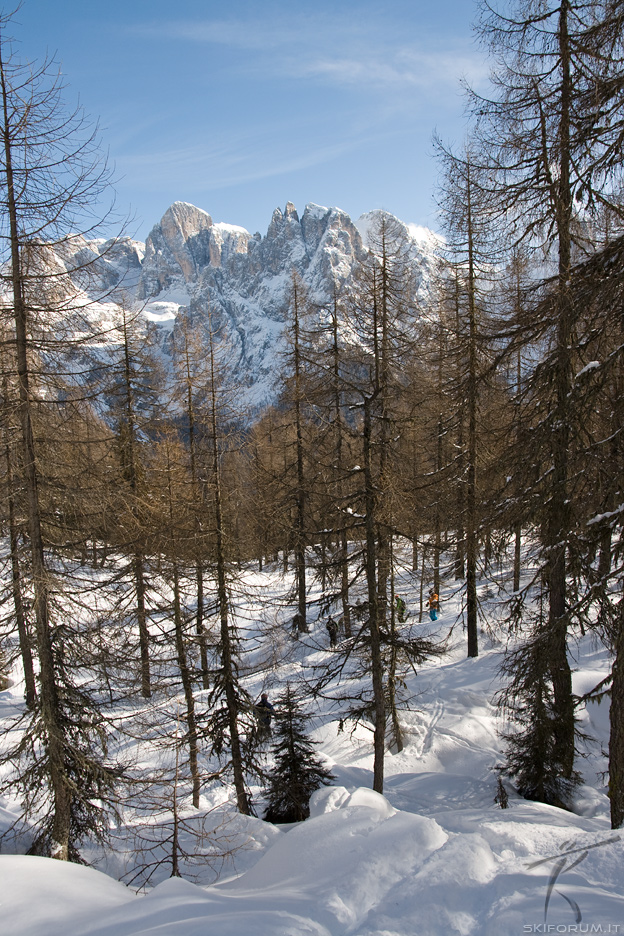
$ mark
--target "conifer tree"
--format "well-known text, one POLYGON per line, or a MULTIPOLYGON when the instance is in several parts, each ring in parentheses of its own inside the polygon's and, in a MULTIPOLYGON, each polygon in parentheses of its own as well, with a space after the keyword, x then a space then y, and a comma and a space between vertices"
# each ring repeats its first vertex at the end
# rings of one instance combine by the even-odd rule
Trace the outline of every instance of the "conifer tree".
POLYGON ((202 402, 205 396, 209 375, 197 329, 193 330, 192 322, 187 316, 176 322, 173 345, 173 362, 175 374, 174 394, 179 398, 184 414, 188 439, 188 457, 190 473, 190 491, 194 507, 194 526, 193 547, 195 566, 196 592, 196 633, 200 651, 200 662, 203 688, 208 690, 208 654, 205 628, 204 569, 204 554, 206 547, 205 520, 205 508, 201 477, 202 467, 202 402))
POLYGON ((610 693, 609 787, 612 826, 618 829, 624 820, 624 749, 621 711, 624 701, 622 615, 624 609, 621 587, 623 510, 621 500, 621 479, 623 475, 624 377, 623 323, 620 315, 613 313, 622 307, 624 284, 621 271, 624 239, 615 226, 605 242, 598 241, 596 253, 573 268, 570 286, 575 306, 583 312, 576 318, 575 377, 571 393, 571 405, 575 415, 574 445, 571 449, 571 469, 575 482, 571 490, 574 496, 573 523, 569 540, 569 562, 574 571, 574 580, 583 585, 575 590, 575 616, 581 629, 594 628, 613 655, 612 673, 592 693, 599 699, 610 693))
POLYGON ((310 816, 309 804, 310 796, 323 785, 330 784, 334 777, 324 766, 314 751, 314 744, 306 734, 306 725, 309 719, 302 711, 294 690, 288 685, 275 704, 276 712, 275 745, 274 750, 275 764, 269 773, 264 793, 268 801, 263 817, 267 821, 277 823, 300 822, 310 816))
POLYGON ((255 768, 251 739, 252 702, 239 677, 241 651, 239 633, 233 617, 232 594, 231 528, 226 511, 226 489, 223 466, 225 454, 226 427, 232 416, 230 387, 225 382, 222 350, 209 317, 208 330, 209 382, 207 388, 208 428, 211 450, 209 470, 209 488, 213 511, 213 542, 212 571, 216 584, 215 609, 219 636, 215 650, 216 658, 208 697, 210 710, 206 718, 206 732, 211 744, 212 751, 224 761, 224 770, 232 773, 238 810, 245 815, 252 814, 251 798, 247 786, 247 773, 255 768))
POLYGON ((388 512, 391 460, 397 433, 393 433, 392 399, 402 378, 401 358, 410 342, 406 324, 412 310, 413 296, 405 237, 392 218, 382 215, 371 235, 369 256, 359 271, 360 277, 355 286, 351 319, 360 343, 361 351, 353 365, 355 371, 352 388, 361 403, 362 488, 359 509, 364 519, 364 564, 367 587, 368 634, 374 718, 374 790, 383 793, 384 754, 386 739, 386 715, 382 645, 382 633, 387 623, 390 558, 391 517, 388 512))
POLYGON ((303 285, 293 270, 289 309, 290 345, 286 358, 286 369, 282 397, 282 401, 288 405, 288 415, 292 416, 293 448, 292 456, 288 460, 288 472, 292 477, 289 494, 293 508, 293 518, 292 533, 294 552, 297 609, 295 620, 298 632, 308 632, 307 615, 306 551, 309 539, 309 487, 306 469, 305 419, 307 406, 306 363, 303 351, 304 343, 304 322, 309 310, 303 285))
MULTIPOLYGON (((539 296, 537 289, 516 328, 512 349, 514 359, 521 344, 541 349, 540 359, 526 379, 525 390, 535 402, 535 420, 531 443, 535 498, 527 498, 527 503, 539 502, 538 521, 541 541, 539 587, 547 602, 546 631, 539 630, 540 641, 548 657, 553 709, 551 725, 553 753, 547 769, 556 771, 563 784, 574 778, 575 732, 575 705, 568 649, 568 631, 574 620, 575 595, 571 569, 576 475, 571 469, 577 431, 573 398, 577 322, 582 311, 570 287, 575 254, 587 250, 587 223, 599 204, 615 203, 622 157, 618 147, 624 125, 624 112, 620 90, 624 59, 620 5, 601 0, 513 0, 503 14, 484 2, 478 31, 495 58, 491 97, 471 93, 471 107, 477 123, 480 162, 487 175, 488 196, 493 212, 505 223, 515 245, 544 257, 552 273, 539 296)), ((524 600, 516 604, 523 618, 533 616, 524 600)), ((527 731, 545 728, 529 717, 527 731)), ((551 776, 542 786, 555 783, 551 776)))
POLYGON ((24 533, 20 528, 19 517, 23 514, 18 497, 19 465, 17 464, 15 432, 11 430, 12 417, 15 407, 15 400, 9 392, 9 382, 6 376, 2 378, 2 401, 0 410, 1 416, 2 446, 4 450, 4 476, 5 498, 8 524, 11 578, 10 599, 7 594, 6 601, 9 605, 9 630, 13 630, 11 624, 14 619, 17 630, 24 677, 26 705, 30 708, 34 705, 36 697, 36 684, 33 659, 32 636, 26 612, 27 602, 27 586, 22 567, 25 559, 20 543, 24 533))
POLYGON ((320 681, 325 684, 338 667, 344 666, 344 654, 352 659, 356 651, 358 663, 351 675, 354 679, 365 677, 369 687, 353 693, 345 680, 336 698, 347 703, 350 716, 373 722, 374 729, 374 790, 383 793, 384 759, 388 736, 388 716, 397 732, 396 689, 399 657, 416 661, 427 657, 431 642, 426 645, 410 633, 410 626, 394 627, 393 540, 398 519, 396 496, 404 438, 411 422, 406 417, 405 401, 417 331, 415 288, 410 265, 410 244, 403 227, 389 215, 381 214, 371 233, 370 250, 355 277, 346 307, 346 328, 352 337, 350 343, 345 342, 340 379, 343 403, 351 418, 345 425, 350 437, 349 454, 352 461, 345 467, 349 480, 346 504, 352 512, 352 535, 361 539, 352 553, 352 577, 364 579, 366 602, 358 608, 352 639, 344 641, 336 655, 337 664, 330 660, 327 673, 320 681))
POLYGON ((459 463, 462 511, 462 550, 465 554, 466 584, 466 621, 469 658, 478 656, 478 619, 477 576, 479 521, 479 488, 480 422, 479 399, 483 373, 484 331, 484 298, 490 285, 491 271, 495 256, 491 244, 494 236, 492 221, 486 209, 484 172, 478 166, 471 141, 467 142, 461 157, 446 150, 438 140, 436 146, 443 170, 443 180, 439 198, 448 239, 447 250, 452 267, 450 272, 455 302, 454 369, 448 382, 455 399, 462 447, 459 463))
POLYGON ((0 201, 2 208, 0 230, 3 276, 11 307, 4 309, 5 322, 11 326, 9 381, 15 381, 20 453, 20 477, 27 520, 29 586, 32 596, 38 677, 37 696, 21 727, 23 740, 6 748, 2 758, 17 774, 8 781, 22 793, 25 814, 39 822, 38 847, 41 853, 63 860, 78 858, 78 847, 85 836, 106 836, 116 769, 108 759, 107 728, 85 674, 88 643, 84 608, 71 625, 64 589, 57 575, 59 564, 50 557, 48 533, 55 544, 63 537, 55 516, 53 475, 35 425, 55 413, 59 399, 59 383, 53 379, 54 362, 72 340, 72 328, 84 321, 72 275, 78 277, 84 265, 80 257, 72 263, 70 246, 79 232, 97 234, 92 212, 108 181, 107 169, 99 154, 97 136, 79 110, 72 113, 64 107, 62 87, 50 61, 38 66, 18 60, 7 39, 10 17, 0 16, 0 201), (50 266, 52 249, 66 250, 68 261, 64 272, 50 266), (80 680, 76 676, 75 665, 79 659, 84 667, 80 680))
POLYGON ((503 674, 509 676, 509 681, 500 698, 513 726, 503 735, 506 743, 506 763, 504 772, 513 777, 519 793, 526 798, 565 808, 569 805, 574 790, 582 779, 576 771, 569 777, 562 776, 556 743, 557 731, 556 720, 558 716, 555 706, 549 668, 548 628, 542 627, 513 652, 507 654, 503 668, 503 674))
POLYGON ((162 503, 162 519, 164 527, 160 539, 160 551, 163 561, 162 573, 171 590, 171 601, 168 608, 161 607, 173 623, 173 641, 175 648, 175 657, 184 699, 182 718, 187 727, 183 738, 188 750, 189 770, 192 782, 192 801, 195 808, 199 806, 200 788, 199 757, 199 734, 194 689, 193 671, 189 658, 188 616, 185 612, 182 582, 182 564, 185 558, 185 540, 193 540, 193 522, 189 515, 193 511, 186 496, 189 489, 185 462, 186 458, 178 441, 170 430, 162 435, 157 446, 156 455, 152 460, 152 473, 160 475, 161 485, 152 484, 152 497, 160 495, 162 503))
POLYGON ((148 562, 146 554, 149 540, 149 511, 145 480, 144 452, 147 435, 153 426, 158 408, 156 389, 159 382, 158 369, 148 347, 148 341, 137 312, 131 312, 122 300, 118 324, 111 337, 118 339, 119 348, 114 343, 108 354, 112 361, 103 374, 104 391, 109 401, 114 422, 121 484, 113 494, 109 535, 128 558, 129 569, 119 568, 119 575, 125 577, 128 570, 132 586, 130 594, 124 597, 124 603, 136 621, 140 654, 139 675, 142 696, 149 698, 152 692, 148 597, 148 562))
POLYGON ((331 304, 317 311, 317 315, 308 315, 299 330, 299 345, 304 389, 303 428, 305 476, 308 506, 308 527, 316 542, 314 568, 321 580, 322 610, 330 609, 337 603, 340 610, 340 625, 348 639, 352 635, 350 596, 350 542, 353 538, 354 520, 353 516, 354 490, 351 468, 357 460, 347 416, 347 401, 350 397, 345 380, 345 363, 349 353, 343 327, 346 299, 335 284, 331 304))

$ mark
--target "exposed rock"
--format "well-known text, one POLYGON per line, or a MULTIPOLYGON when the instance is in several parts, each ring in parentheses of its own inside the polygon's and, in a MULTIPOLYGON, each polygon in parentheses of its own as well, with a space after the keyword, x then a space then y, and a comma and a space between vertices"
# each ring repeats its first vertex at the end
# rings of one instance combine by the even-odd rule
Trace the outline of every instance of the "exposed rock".
POLYGON ((164 214, 159 224, 155 225, 147 239, 139 295, 143 300, 152 297, 168 286, 181 273, 186 282, 192 281, 197 275, 200 269, 210 262, 210 233, 213 223, 209 214, 187 203, 175 202, 164 214))
MULTIPOLYGON (((88 260, 95 271, 102 295, 123 281, 124 303, 134 296, 141 305, 145 317, 155 328, 165 360, 169 353, 177 315, 188 315, 196 328, 207 330, 209 318, 231 347, 232 369, 245 388, 240 404, 250 410, 258 409, 274 398, 278 355, 282 344, 284 324, 291 294, 293 270, 301 280, 312 303, 318 307, 331 303, 334 291, 348 281, 356 263, 367 255, 363 240, 378 212, 371 212, 354 224, 343 210, 308 204, 300 218, 292 202, 274 211, 266 236, 252 235, 242 227, 214 222, 208 213, 187 203, 175 202, 152 229, 144 246, 125 238, 114 242, 86 242, 78 238, 69 252, 88 260)), ((435 250, 435 238, 429 244, 423 228, 415 239, 405 225, 406 234, 411 237, 411 254, 423 294, 427 293, 435 250)), ((92 297, 98 290, 88 289, 92 297)))

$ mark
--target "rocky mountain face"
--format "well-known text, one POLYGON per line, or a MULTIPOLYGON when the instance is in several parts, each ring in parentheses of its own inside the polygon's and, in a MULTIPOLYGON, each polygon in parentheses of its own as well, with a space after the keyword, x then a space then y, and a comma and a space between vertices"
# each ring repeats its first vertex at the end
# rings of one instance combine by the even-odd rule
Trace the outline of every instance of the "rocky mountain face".
MULTIPOLYGON (((331 302, 334 290, 349 280, 356 263, 366 255, 365 237, 378 212, 370 212, 355 223, 341 209, 307 205, 300 219, 293 204, 288 203, 283 211, 275 209, 266 236, 252 235, 241 227, 214 222, 208 213, 192 205, 176 201, 153 228, 144 245, 125 239, 114 243, 80 243, 80 251, 91 254, 91 267, 102 290, 113 290, 99 306, 112 316, 116 302, 133 303, 152 326, 151 330, 166 362, 170 350, 172 333, 183 317, 189 317, 200 334, 211 326, 229 342, 232 371, 242 388, 241 405, 255 412, 274 399, 277 356, 283 344, 286 315, 292 290, 293 270, 304 285, 310 301, 320 307, 331 302)), ((436 239, 429 231, 405 227, 421 298, 426 298, 434 259, 436 239)))
POLYGON ((227 335, 237 379, 245 388, 246 402, 253 410, 272 400, 276 358, 292 288, 293 270, 302 281, 312 302, 321 305, 330 301, 335 285, 340 285, 349 277, 355 263, 364 253, 361 235, 349 217, 340 210, 308 205, 300 219, 293 204, 288 203, 284 211, 275 210, 265 237, 253 236, 243 228, 213 222, 210 215, 188 204, 174 203, 147 237, 137 298, 145 304, 144 313, 149 321, 171 326, 180 315, 190 314, 195 327, 207 327, 209 315, 214 329, 227 335))

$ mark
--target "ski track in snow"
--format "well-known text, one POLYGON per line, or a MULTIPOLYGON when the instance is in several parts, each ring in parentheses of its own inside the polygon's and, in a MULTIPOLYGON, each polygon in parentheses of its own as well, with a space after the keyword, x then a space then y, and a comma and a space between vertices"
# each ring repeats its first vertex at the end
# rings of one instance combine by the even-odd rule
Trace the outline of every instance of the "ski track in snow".
MULTIPOLYGON (((448 656, 423 666, 405 679, 412 706, 399 714, 406 741, 403 752, 386 754, 385 797, 372 792, 372 734, 367 726, 339 728, 339 712, 325 701, 314 715, 311 733, 337 780, 314 795, 310 820, 284 829, 235 814, 227 804, 227 791, 202 790, 202 805, 230 816, 230 831, 244 847, 223 864, 223 880, 199 886, 187 880, 165 877, 147 894, 139 896, 112 878, 129 856, 93 854, 103 871, 20 855, 0 854, 1 936, 275 936, 512 936, 525 932, 624 932, 624 847, 620 833, 610 832, 600 750, 608 741, 608 701, 580 713, 582 726, 596 735, 588 744, 588 759, 578 763, 586 781, 577 798, 577 814, 520 799, 509 786, 510 808, 502 811, 495 805, 496 775, 492 770, 502 757, 493 697, 498 686, 497 670, 502 647, 482 633, 482 655, 468 661, 460 627, 454 627, 461 597, 448 597, 436 632, 441 636, 454 629, 448 656), (546 911, 548 885, 556 868, 560 870, 546 911)), ((254 698, 265 687, 274 698, 286 680, 310 674, 310 666, 329 655, 324 621, 313 622, 310 635, 296 642, 287 633, 292 612, 283 601, 291 580, 274 569, 246 574, 247 585, 258 586, 258 600, 241 603, 241 627, 256 640, 245 679, 254 698), (262 630, 269 642, 263 648, 257 638, 262 630)), ((587 691, 607 673, 607 655, 588 638, 579 638, 575 691, 587 691)), ((0 718, 20 707, 20 683, 0 694, 0 718)), ((404 574, 400 589, 412 607, 417 607, 417 582, 404 574)), ((0 827, 5 829, 15 816, 15 802, 0 800, 0 827)), ((418 626, 432 635, 435 627, 428 622, 418 626)), ((130 839, 118 839, 126 849, 130 839)))

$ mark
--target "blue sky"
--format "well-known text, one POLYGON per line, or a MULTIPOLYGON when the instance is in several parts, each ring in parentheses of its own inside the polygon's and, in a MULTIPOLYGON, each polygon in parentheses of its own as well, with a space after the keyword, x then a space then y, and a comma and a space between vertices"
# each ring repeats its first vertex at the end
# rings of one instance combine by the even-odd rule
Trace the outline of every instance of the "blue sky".
POLYGON ((435 128, 445 140, 461 142, 464 126, 460 76, 478 85, 488 71, 469 27, 476 11, 472 0, 315 0, 220 0, 106 0, 25 0, 12 28, 25 56, 38 59, 54 53, 65 75, 70 101, 78 95, 86 111, 101 122, 103 140, 116 170, 119 209, 134 212, 133 234, 143 239, 173 200, 189 201, 209 212, 215 221, 226 221, 265 234, 274 208, 292 200, 300 212, 308 202, 341 207, 355 218, 368 209, 383 207, 409 222, 436 227, 433 194, 436 176, 430 136, 435 128))

